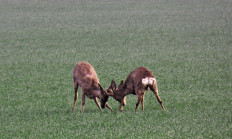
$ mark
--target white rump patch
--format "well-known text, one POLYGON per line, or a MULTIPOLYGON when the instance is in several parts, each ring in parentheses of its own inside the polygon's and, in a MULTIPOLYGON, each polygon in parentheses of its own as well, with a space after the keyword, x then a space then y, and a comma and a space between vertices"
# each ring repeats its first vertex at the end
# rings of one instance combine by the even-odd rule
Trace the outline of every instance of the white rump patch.
POLYGON ((147 77, 143 79, 142 80, 142 84, 145 85, 152 85, 156 83, 156 79, 154 78, 147 77))

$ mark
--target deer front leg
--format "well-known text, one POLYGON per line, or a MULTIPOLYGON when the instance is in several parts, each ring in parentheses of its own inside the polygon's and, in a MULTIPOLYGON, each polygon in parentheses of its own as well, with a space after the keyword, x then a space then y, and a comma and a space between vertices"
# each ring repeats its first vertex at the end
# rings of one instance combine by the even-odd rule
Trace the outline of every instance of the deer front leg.
POLYGON ((126 104, 126 97, 124 97, 123 100, 123 106, 127 105, 126 104))
POLYGON ((98 102, 96 97, 95 96, 94 101, 95 103, 101 112, 101 108, 98 102))
POLYGON ((73 111, 74 113, 75 109, 76 103, 78 96, 78 91, 77 93, 78 87, 78 85, 76 84, 74 84, 74 95, 75 93, 74 99, 72 112, 73 111))
POLYGON ((85 94, 83 90, 82 91, 82 105, 81 112, 84 112, 85 104, 85 94))
POLYGON ((106 107, 112 111, 114 110, 106 103, 106 107))
POLYGON ((122 113, 123 109, 123 103, 124 105, 123 100, 121 100, 120 106, 120 110, 122 113))

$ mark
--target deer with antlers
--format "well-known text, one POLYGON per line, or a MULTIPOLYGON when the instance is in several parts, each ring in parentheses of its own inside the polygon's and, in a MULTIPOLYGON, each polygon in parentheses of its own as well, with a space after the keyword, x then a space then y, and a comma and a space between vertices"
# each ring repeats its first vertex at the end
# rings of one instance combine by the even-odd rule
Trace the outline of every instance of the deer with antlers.
POLYGON ((76 102, 78 97, 78 87, 81 87, 82 89, 82 106, 81 110, 83 113, 85 106, 85 98, 86 96, 91 99, 93 99, 100 111, 102 109, 100 108, 105 108, 105 106, 111 110, 112 112, 112 109, 107 103, 109 97, 107 94, 107 93, 102 87, 99 82, 99 80, 96 73, 94 69, 89 63, 85 62, 81 62, 77 63, 73 71, 74 89, 75 97, 74 95, 73 109, 71 110, 75 111, 76 102), (99 105, 97 98, 100 99, 101 107, 99 105))
POLYGON ((107 95, 111 96, 115 99, 120 103, 120 111, 122 111, 124 106, 126 105, 126 95, 132 94, 136 95, 138 99, 136 104, 135 111, 136 111, 140 103, 142 104, 142 110, 144 110, 144 96, 149 87, 151 90, 155 95, 163 110, 165 110, 165 109, 159 96, 158 93, 157 81, 156 81, 155 77, 150 70, 144 67, 138 67, 128 75, 124 83, 122 80, 118 87, 116 87, 116 83, 112 80, 111 84, 107 90, 107 95))

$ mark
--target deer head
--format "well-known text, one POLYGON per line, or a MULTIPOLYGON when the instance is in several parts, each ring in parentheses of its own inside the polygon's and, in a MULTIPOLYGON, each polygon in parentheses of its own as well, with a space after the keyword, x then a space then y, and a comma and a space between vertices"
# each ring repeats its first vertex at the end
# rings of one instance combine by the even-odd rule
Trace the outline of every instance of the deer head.
POLYGON ((118 86, 117 88, 116 85, 116 84, 114 80, 113 79, 110 85, 107 90, 107 95, 110 96, 111 96, 120 103, 122 103, 124 107, 126 104, 126 97, 122 94, 124 91, 123 84, 124 86, 123 81, 123 79, 118 86))
POLYGON ((107 102, 109 97, 108 93, 104 90, 102 86, 98 83, 101 95, 100 104, 101 102, 101 107, 104 108, 105 108, 107 102))

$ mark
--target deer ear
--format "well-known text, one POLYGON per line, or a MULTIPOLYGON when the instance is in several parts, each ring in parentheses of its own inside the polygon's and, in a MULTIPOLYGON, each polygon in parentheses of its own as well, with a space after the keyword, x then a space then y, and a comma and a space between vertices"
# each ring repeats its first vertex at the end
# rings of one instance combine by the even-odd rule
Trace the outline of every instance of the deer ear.
POLYGON ((112 90, 116 90, 116 84, 114 80, 112 80, 111 85, 112 90))
POLYGON ((122 80, 119 85, 118 88, 123 86, 123 80, 122 80))

